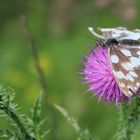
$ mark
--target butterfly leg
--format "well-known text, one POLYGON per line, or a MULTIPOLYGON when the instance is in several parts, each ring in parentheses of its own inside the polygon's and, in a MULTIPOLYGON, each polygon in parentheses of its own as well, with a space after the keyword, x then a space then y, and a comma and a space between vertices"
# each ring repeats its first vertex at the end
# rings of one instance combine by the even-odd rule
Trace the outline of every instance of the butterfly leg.
MULTIPOLYGON (((132 98, 136 98, 139 103, 140 101, 140 87, 135 94, 133 92, 134 96, 132 96, 132 98)), ((131 89, 130 88, 130 90, 131 90, 131 89)))
POLYGON ((140 100, 140 88, 139 88, 136 93, 138 94, 136 96, 138 100, 140 100))
POLYGON ((96 40, 96 46, 99 47, 106 48, 105 44, 101 41, 100 40, 96 40))
POLYGON ((131 89, 129 87, 129 91, 135 96, 137 96, 137 92, 135 92, 131 89))

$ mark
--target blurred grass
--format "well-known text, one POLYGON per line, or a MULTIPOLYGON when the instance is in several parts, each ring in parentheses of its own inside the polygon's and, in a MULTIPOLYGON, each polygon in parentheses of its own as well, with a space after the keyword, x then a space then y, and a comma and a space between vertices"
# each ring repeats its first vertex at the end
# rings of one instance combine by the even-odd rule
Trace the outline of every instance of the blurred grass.
MULTIPOLYGON (((96 28, 97 27, 105 27, 126 26, 132 28, 138 28, 140 23, 139 16, 140 12, 138 11, 135 21, 129 24, 121 20, 121 17, 115 16, 111 9, 111 8, 98 9, 95 5, 95 1, 92 2, 89 0, 87 2, 81 1, 81 5, 76 8, 75 13, 75 24, 70 32, 63 36, 59 36, 51 32, 49 27, 50 25, 50 16, 47 12, 49 12, 50 8, 50 1, 41 0, 40 2, 36 0, 37 1, 30 1, 28 7, 26 11, 28 17, 31 30, 36 42, 38 51, 40 56, 42 67, 44 69, 47 80, 48 88, 48 92, 52 100, 53 101, 65 107, 71 115, 75 117, 81 123, 79 124, 85 127, 88 127, 90 131, 94 136, 103 140, 110 140, 114 136, 117 129, 117 121, 118 117, 117 113, 118 109, 113 105, 106 107, 105 102, 97 103, 97 98, 90 98, 91 94, 87 95, 82 95, 88 87, 81 85, 81 75, 77 74, 82 68, 82 65, 79 63, 83 60, 81 54, 88 54, 88 45, 94 45, 95 41, 81 34, 86 34, 92 37, 87 31, 87 27, 92 25, 96 28), (43 15, 45 11, 47 16, 43 15)), ((41 89, 37 79, 37 74, 34 68, 34 64, 23 35, 22 28, 20 23, 19 16, 15 15, 15 17, 7 19, 1 28, 0 39, 0 81, 3 82, 4 81, 8 83, 15 89, 17 98, 16 99, 20 106, 22 107, 21 110, 28 113, 30 108, 38 94, 40 93, 41 89)), ((56 113, 57 122, 56 129, 57 135, 57 139, 71 140, 76 139, 76 133, 69 125, 59 113, 56 113)), ((8 123, 2 119, 0 119, 1 124, 0 129, 3 129, 7 127, 8 123)), ((139 140, 140 135, 138 131, 135 140, 139 140)), ((137 0, 137 6, 140 2, 137 0)))

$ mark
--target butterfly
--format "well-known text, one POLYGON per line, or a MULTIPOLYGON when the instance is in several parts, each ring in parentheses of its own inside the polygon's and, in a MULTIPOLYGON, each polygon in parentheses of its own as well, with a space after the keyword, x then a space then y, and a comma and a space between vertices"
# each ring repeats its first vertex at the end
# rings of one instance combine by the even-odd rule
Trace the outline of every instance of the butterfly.
POLYGON ((96 37, 106 41, 104 42, 102 46, 108 48, 108 56, 110 65, 115 79, 120 89, 124 95, 129 97, 137 94, 140 88, 140 40, 140 30, 138 30, 130 31, 125 28, 120 27, 118 28, 112 28, 100 29, 103 34, 103 36, 99 35, 96 33, 94 31, 92 27, 89 27, 89 31, 96 37))
POLYGON ((117 39, 111 38, 112 39, 108 39, 104 44, 105 45, 103 46, 108 48, 108 52, 109 62, 115 79, 123 94, 129 97, 136 94, 138 91, 140 87, 140 42, 136 40, 129 39, 125 39, 117 41, 117 39))

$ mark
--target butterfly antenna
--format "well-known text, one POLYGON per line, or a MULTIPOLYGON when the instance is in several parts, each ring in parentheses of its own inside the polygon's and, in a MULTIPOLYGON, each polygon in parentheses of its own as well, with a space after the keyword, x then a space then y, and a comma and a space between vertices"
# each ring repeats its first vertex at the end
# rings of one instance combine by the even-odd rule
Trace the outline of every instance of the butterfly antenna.
POLYGON ((80 36, 85 37, 92 40, 97 40, 84 33, 81 34, 80 35, 80 36))
POLYGON ((93 28, 94 27, 88 27, 88 29, 92 34, 92 35, 101 40, 105 40, 105 37, 96 33, 93 28))

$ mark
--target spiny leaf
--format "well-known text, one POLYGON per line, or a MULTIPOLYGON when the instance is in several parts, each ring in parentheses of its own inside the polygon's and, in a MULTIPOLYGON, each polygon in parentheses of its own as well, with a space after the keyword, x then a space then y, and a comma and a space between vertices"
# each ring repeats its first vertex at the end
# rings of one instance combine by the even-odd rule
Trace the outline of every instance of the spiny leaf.
POLYGON ((21 116, 19 112, 18 113, 15 107, 15 103, 14 105, 12 102, 15 97, 15 95, 14 90, 9 87, 4 85, 0 85, 0 109, 2 113, 3 111, 3 114, 6 114, 8 119, 11 120, 11 124, 16 124, 16 128, 15 131, 8 131, 8 129, 6 135, 9 136, 8 139, 11 140, 15 139, 20 140, 24 140, 26 139, 31 140, 35 140, 34 137, 33 137, 29 134, 27 129, 26 127, 26 123, 25 123, 23 118, 21 116))
POLYGON ((41 135, 41 138, 43 138, 51 132, 51 129, 50 129, 46 131, 41 135))
POLYGON ((63 115, 72 126, 78 133, 80 131, 80 127, 78 123, 74 118, 70 117, 67 111, 62 107, 56 104, 54 104, 54 107, 63 115))
POLYGON ((13 90, 9 87, 1 85, 0 86, 0 109, 2 113, 1 114, 1 115, 4 114, 8 120, 11 120, 11 126, 15 129, 13 130, 6 130, 4 134, 4 136, 6 136, 8 140, 42 140, 42 136, 43 137, 51 131, 49 130, 43 132, 41 126, 45 123, 46 119, 42 119, 42 100, 41 95, 38 97, 32 110, 32 116, 30 117, 27 116, 18 112, 17 111, 17 104, 13 103, 13 98, 14 100, 15 96, 14 90, 13 90))
POLYGON ((138 125, 139 123, 140 115, 139 111, 140 113, 140 101, 136 96, 135 101, 135 106, 131 109, 133 110, 130 110, 127 103, 122 104, 120 107, 120 115, 119 119, 120 117, 119 124, 119 129, 117 133, 117 140, 131 140, 132 137, 135 132, 138 125))
MULTIPOLYGON (((45 133, 48 134, 48 133, 42 131, 41 126, 45 123, 46 119, 43 119, 42 116, 42 91, 41 94, 38 96, 33 109, 32 112, 32 117, 30 120, 28 117, 28 119, 30 123, 31 126, 32 124, 32 129, 34 136, 38 139, 36 140, 41 140, 44 135, 45 137, 45 133)), ((49 132, 49 131, 50 130, 46 131, 49 132)))
POLYGON ((80 140, 95 140, 90 133, 88 129, 81 129, 79 138, 77 139, 80 140))
POLYGON ((54 104, 54 107, 64 116, 74 129, 78 132, 79 136, 78 135, 78 140, 95 140, 95 138, 93 138, 88 129, 85 129, 81 128, 77 121, 73 118, 69 116, 68 112, 62 107, 56 104, 54 104))
POLYGON ((34 123, 36 123, 40 122, 41 117, 42 105, 42 96, 41 98, 42 94, 42 92, 37 98, 37 99, 34 106, 33 113, 33 119, 34 123))

